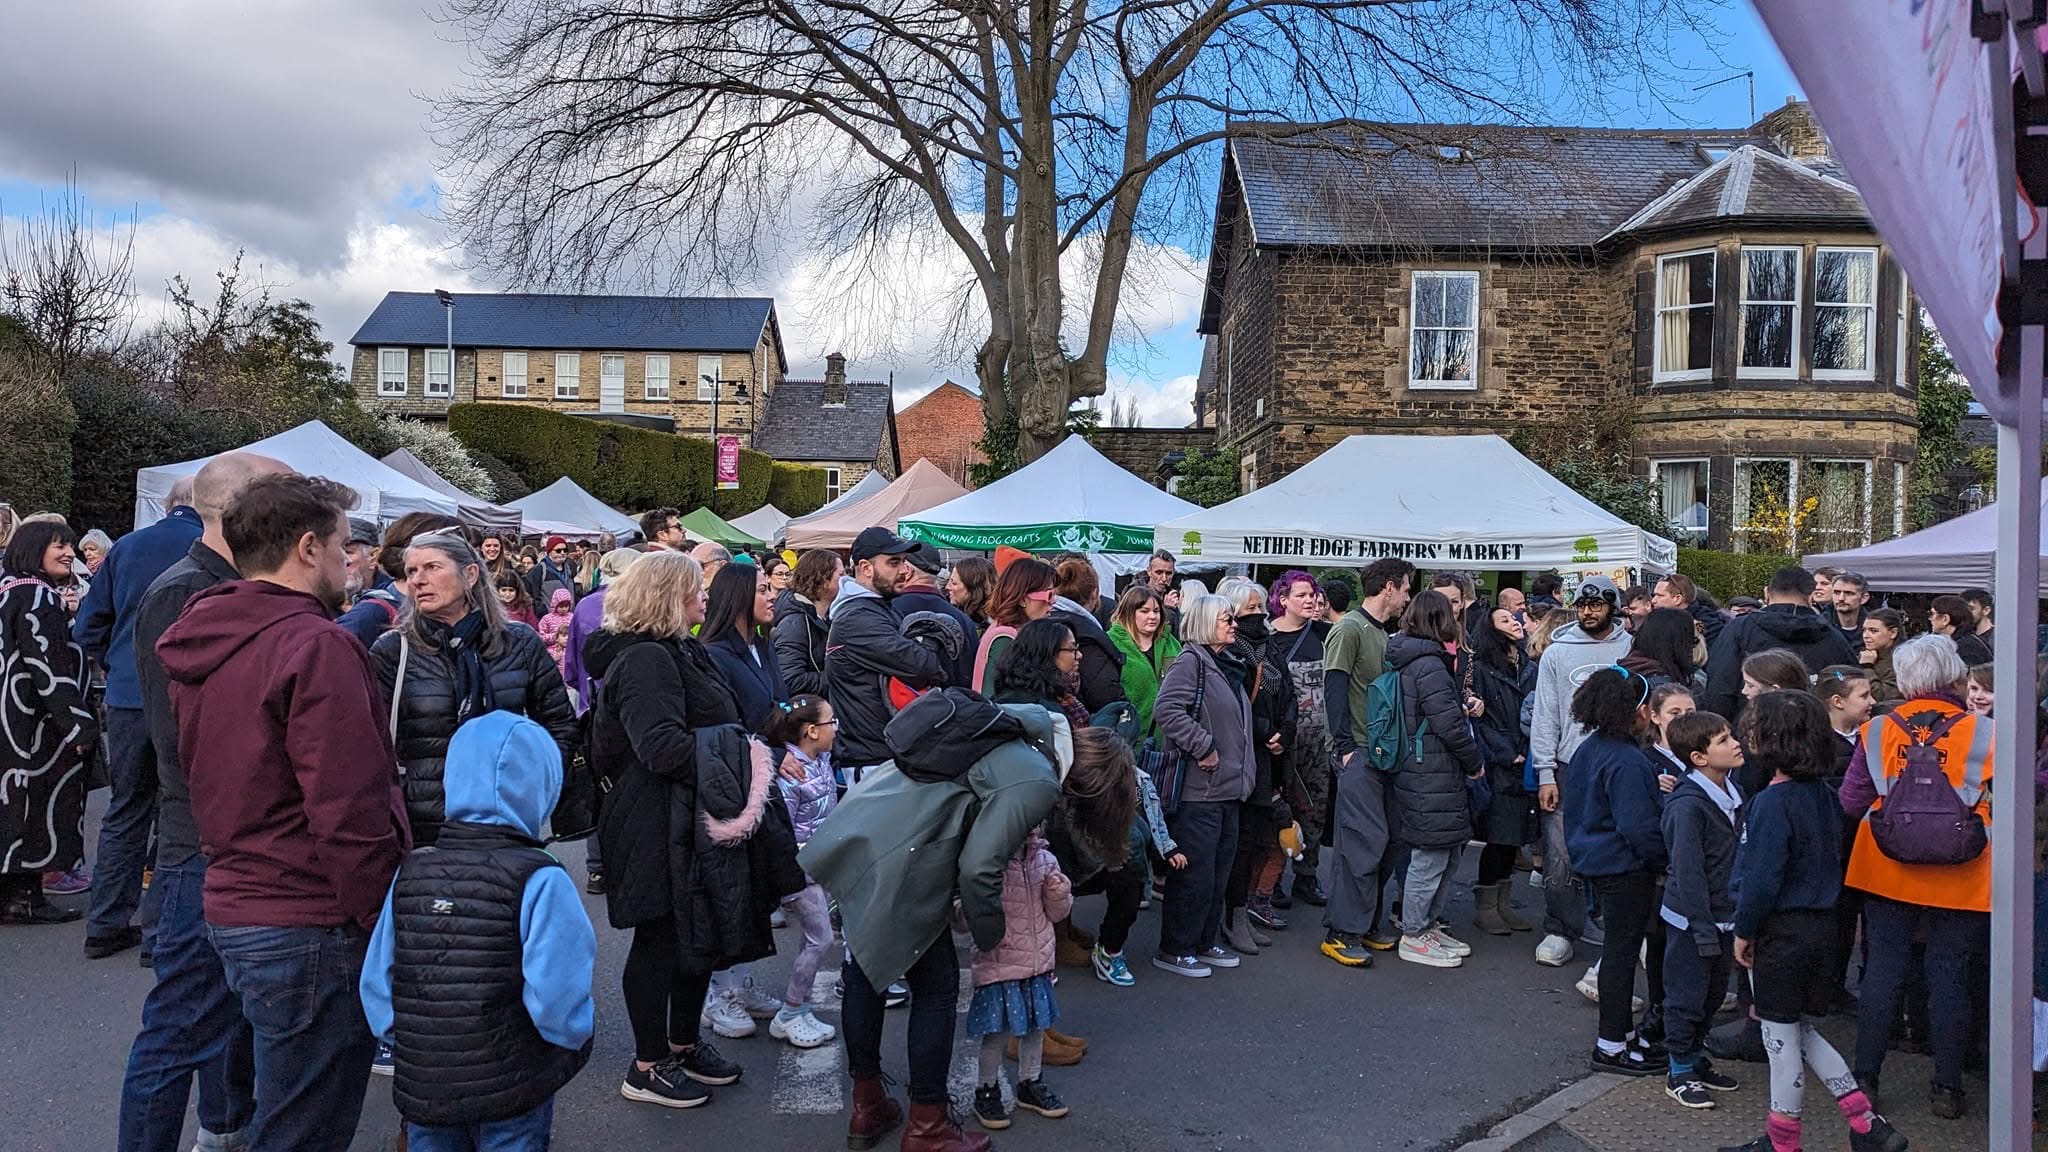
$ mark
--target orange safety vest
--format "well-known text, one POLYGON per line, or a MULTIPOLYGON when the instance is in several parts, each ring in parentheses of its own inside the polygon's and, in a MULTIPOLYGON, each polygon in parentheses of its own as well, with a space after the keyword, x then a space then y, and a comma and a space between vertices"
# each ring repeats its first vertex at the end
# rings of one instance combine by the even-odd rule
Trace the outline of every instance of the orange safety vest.
MULTIPOLYGON (((1849 886, 1888 899, 1917 905, 1989 913, 1992 857, 1988 850, 1967 863, 1956 865, 1903 864, 1886 856, 1877 844, 1866 812, 1857 829, 1845 883, 1849 886)), ((1961 789, 1981 725, 1984 742, 1981 766, 1984 787, 1976 809, 1991 831, 1990 788, 1994 758, 1988 716, 1970 716, 1953 726, 1935 745, 1943 755, 1942 767, 1951 785, 1961 789)), ((1902 775, 1908 738, 1898 723, 1877 716, 1863 726, 1860 741, 1869 771, 1881 794, 1870 811, 1882 808, 1889 782, 1902 775)), ((1949 702, 1922 698, 1899 705, 1893 712, 1901 720, 1935 712, 1943 721, 1962 709, 1949 702)))

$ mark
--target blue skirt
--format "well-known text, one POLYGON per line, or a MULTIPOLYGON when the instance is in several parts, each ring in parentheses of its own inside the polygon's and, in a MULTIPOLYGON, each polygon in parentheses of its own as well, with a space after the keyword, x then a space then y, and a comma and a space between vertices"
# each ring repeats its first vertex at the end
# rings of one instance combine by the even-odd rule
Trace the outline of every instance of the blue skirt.
POLYGON ((977 1038, 993 1034, 1024 1035, 1047 1028, 1057 1022, 1059 1014, 1050 973, 1045 973, 1021 980, 1004 981, 979 987, 975 991, 967 1014, 966 1033, 977 1038))

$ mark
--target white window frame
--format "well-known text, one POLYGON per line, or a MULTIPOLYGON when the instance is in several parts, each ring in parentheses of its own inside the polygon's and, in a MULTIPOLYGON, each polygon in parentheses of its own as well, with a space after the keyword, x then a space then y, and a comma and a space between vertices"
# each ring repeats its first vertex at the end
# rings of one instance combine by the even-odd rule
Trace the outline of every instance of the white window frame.
POLYGON ((1782 462, 1787 464, 1788 484, 1785 499, 1785 510, 1788 522, 1799 505, 1799 460, 1793 457, 1764 456, 1760 457, 1736 457, 1732 463, 1730 499, 1731 519, 1729 537, 1731 550, 1742 551, 1740 546, 1748 543, 1747 531, 1743 526, 1746 508, 1738 506, 1742 490, 1741 477, 1745 465, 1751 465, 1782 462))
POLYGON ((580 371, 581 353, 559 353, 555 354, 555 368, 554 397, 558 400, 580 400, 580 371), (564 372, 565 364, 569 370, 564 372))
POLYGON ((528 393, 528 354, 524 352, 505 352, 502 357, 501 376, 501 396, 505 398, 525 398, 528 393))
POLYGON ((1821 309, 1862 309, 1866 312, 1864 366, 1860 369, 1822 369, 1814 361, 1813 378, 1820 379, 1874 380, 1876 376, 1875 362, 1876 322, 1878 315, 1878 290, 1881 282, 1877 248, 1844 246, 1820 246, 1815 249, 1815 293, 1816 329, 1819 324, 1818 314, 1821 309), (1871 297, 1869 304, 1822 302, 1817 297, 1820 258, 1829 254, 1844 254, 1869 257, 1871 297))
POLYGON ((1894 260, 1898 276, 1898 294, 1895 323, 1895 355, 1894 378, 1896 385, 1905 386, 1908 382, 1908 372, 1912 311, 1909 306, 1910 296, 1910 286, 1906 270, 1894 260))
POLYGON ((1409 338, 1406 351, 1409 389, 1414 390, 1441 390, 1476 391, 1480 352, 1480 273, 1475 270, 1417 269, 1411 275, 1411 295, 1409 315, 1409 338), (1471 376, 1467 379, 1431 380, 1414 377, 1416 334, 1423 330, 1448 332, 1469 330, 1472 334, 1471 376), (1443 325, 1425 328, 1417 323, 1420 284, 1426 279, 1455 278, 1469 280, 1472 286, 1472 322, 1471 327, 1443 325))
POLYGON ((1659 382, 1710 379, 1713 373, 1711 340, 1708 367, 1668 372, 1659 370, 1657 366, 1662 364, 1663 329, 1662 318, 1666 312, 1705 309, 1710 333, 1714 322, 1718 280, 1718 253, 1712 248, 1671 253, 1659 256, 1656 263, 1653 333, 1653 380, 1659 382), (1663 298, 1664 278, 1663 273, 1666 262, 1691 258, 1709 256, 1713 293, 1706 302, 1667 306, 1663 298))
MULTIPOLYGON (((1798 473, 1812 465, 1849 465, 1861 467, 1863 471, 1863 492, 1864 506, 1861 525, 1858 529, 1858 541, 1850 545, 1854 547, 1866 547, 1872 542, 1875 460, 1868 458, 1817 457, 1794 462, 1795 480, 1794 487, 1797 491, 1798 473)), ((1825 551, 1838 551, 1842 549, 1832 544, 1820 550, 1825 551)), ((1795 497, 1794 508, 1798 507, 1795 497)))
POLYGON ((444 348, 425 348, 424 393, 428 398, 446 399, 452 397, 453 371, 453 356, 451 350, 444 348), (437 372, 437 362, 442 366, 437 372))
POLYGON ((647 401, 666 401, 670 399, 670 388, 671 357, 666 354, 647 354, 643 361, 643 395, 647 401), (660 370, 655 372, 658 361, 660 370))
POLYGON ((717 397, 724 381, 722 356, 701 356, 697 357, 697 371, 695 383, 696 399, 707 403, 717 397), (718 381, 716 385, 705 384, 704 379, 707 375, 718 381))
POLYGON ((1712 462, 1710 457, 1653 458, 1650 462, 1650 478, 1652 486, 1656 489, 1661 503, 1662 487, 1660 473, 1663 466, 1697 464, 1701 467, 1702 479, 1707 491, 1707 499, 1702 502, 1707 507, 1707 523, 1697 528, 1680 527, 1674 519, 1668 524, 1673 532, 1683 532, 1690 537, 1703 538, 1710 532, 1712 523, 1711 494, 1712 462))
POLYGON ((405 396, 408 390, 410 350, 404 347, 379 347, 378 351, 378 393, 380 397, 405 396), (399 368, 394 377, 389 365, 389 360, 394 355, 398 358, 399 368))
POLYGON ((1804 284, 1804 248, 1794 245, 1744 245, 1740 250, 1741 270, 1736 347, 1736 373, 1738 378, 1763 379, 1797 379, 1800 363, 1800 302, 1804 284), (1761 300, 1753 302, 1760 305, 1789 306, 1791 310, 1789 366, 1783 367, 1752 367, 1743 363, 1748 308, 1752 305, 1748 283, 1748 254, 1752 252, 1790 252, 1794 254, 1794 278, 1790 300, 1761 300))
POLYGON ((840 468, 828 466, 823 469, 826 480, 826 498, 827 502, 837 499, 843 490, 841 482, 842 472, 840 468))

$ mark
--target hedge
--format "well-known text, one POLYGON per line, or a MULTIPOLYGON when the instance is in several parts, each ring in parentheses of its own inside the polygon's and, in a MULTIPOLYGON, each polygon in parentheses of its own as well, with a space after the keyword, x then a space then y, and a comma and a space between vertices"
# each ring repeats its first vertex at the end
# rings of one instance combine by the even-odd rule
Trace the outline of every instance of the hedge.
POLYGON ((470 403, 450 406, 447 427, 468 448, 506 462, 531 489, 540 489, 565 475, 601 501, 627 512, 667 506, 687 511, 707 504, 722 515, 746 512, 767 503, 774 461, 760 453, 742 448, 738 490, 716 490, 714 446, 706 440, 648 430, 516 404, 470 403))
POLYGON ((824 469, 778 461, 774 463, 770 482, 768 502, 787 515, 794 517, 808 514, 823 506, 826 498, 826 479, 824 469))
MULTIPOLYGON (((74 436, 77 420, 74 408, 53 375, 35 364, 25 352, 0 346, 0 436, 4 436, 9 449, 0 459, 0 501, 9 502, 22 516, 41 511, 70 512, 72 503, 74 436)), ((127 516, 109 526, 115 532, 130 522, 127 516)))
POLYGON ((1679 548, 1677 564, 1678 570, 1725 604, 1733 596, 1749 596, 1761 599, 1765 587, 1779 568, 1800 563, 1798 557, 1772 554, 1742 554, 1703 549, 1679 548))

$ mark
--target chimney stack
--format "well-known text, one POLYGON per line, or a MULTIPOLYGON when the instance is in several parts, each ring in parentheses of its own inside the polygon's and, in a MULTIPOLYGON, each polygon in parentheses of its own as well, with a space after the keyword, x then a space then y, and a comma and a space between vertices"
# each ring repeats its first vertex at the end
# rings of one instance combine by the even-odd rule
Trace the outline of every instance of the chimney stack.
POLYGON ((827 366, 822 393, 822 403, 827 406, 844 406, 847 401, 846 359, 843 354, 835 352, 827 356, 826 361, 827 366))

